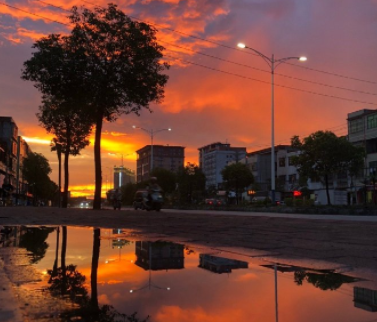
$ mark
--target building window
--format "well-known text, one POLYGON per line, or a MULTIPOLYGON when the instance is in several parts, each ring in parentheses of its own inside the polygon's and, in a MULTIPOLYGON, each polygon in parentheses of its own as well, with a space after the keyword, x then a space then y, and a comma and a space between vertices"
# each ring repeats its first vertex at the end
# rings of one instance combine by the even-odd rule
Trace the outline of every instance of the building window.
POLYGON ((288 158, 288 164, 289 166, 293 166, 294 165, 293 161, 294 157, 292 156, 288 158))
POLYGON ((367 117, 367 129, 369 129, 376 128, 377 126, 377 114, 373 114, 375 115, 371 115, 367 117))
POLYGON ((291 183, 295 183, 297 179, 297 175, 295 174, 291 174, 293 175, 289 175, 289 182, 291 183))
POLYGON ((279 158, 279 167, 285 167, 286 163, 285 161, 285 157, 281 157, 283 158, 279 158))
POLYGON ((351 134, 363 131, 364 128, 363 123, 363 119, 361 118, 357 119, 356 119, 349 122, 349 133, 351 133, 351 134))

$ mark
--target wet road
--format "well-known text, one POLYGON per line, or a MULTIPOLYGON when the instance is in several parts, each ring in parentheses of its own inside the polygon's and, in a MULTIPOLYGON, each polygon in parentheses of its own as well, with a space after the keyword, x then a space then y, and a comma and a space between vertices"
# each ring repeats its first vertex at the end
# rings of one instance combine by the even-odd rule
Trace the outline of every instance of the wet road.
MULTIPOLYGON (((0 226, 13 225, 53 225, 84 226, 110 228, 126 228, 135 236, 151 236, 155 239, 169 240, 193 245, 198 244, 245 254, 253 258, 267 258, 273 262, 297 264, 315 268, 331 268, 341 272, 361 273, 365 276, 375 276, 377 267, 377 216, 302 215, 246 212, 164 210, 160 212, 135 211, 131 209, 125 209, 121 211, 106 210, 42 208, 26 207, 15 207, 11 208, 0 208, 0 226)), ((23 321, 11 291, 14 287, 5 274, 7 267, 1 254, 0 265, 0 282, 3 287, 0 293, 0 321, 23 321)))

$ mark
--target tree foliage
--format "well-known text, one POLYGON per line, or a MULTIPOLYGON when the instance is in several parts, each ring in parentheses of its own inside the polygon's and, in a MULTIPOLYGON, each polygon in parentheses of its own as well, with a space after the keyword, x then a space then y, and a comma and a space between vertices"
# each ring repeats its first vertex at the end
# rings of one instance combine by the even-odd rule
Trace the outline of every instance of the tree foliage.
POLYGON ((181 168, 176 175, 180 202, 186 203, 190 203, 196 200, 201 200, 205 192, 205 188, 206 178, 203 172, 198 166, 194 164, 188 163, 186 167, 181 168))
POLYGON ((101 206, 101 188, 102 184, 101 169, 101 137, 103 121, 114 121, 122 114, 136 113, 138 116, 142 107, 150 111, 150 102, 160 103, 164 96, 164 87, 169 77, 163 73, 169 66, 161 61, 163 57, 163 47, 158 44, 156 38, 156 29, 145 23, 133 21, 113 4, 109 4, 107 8, 97 7, 93 10, 82 8, 73 7, 70 19, 74 26, 69 36, 51 35, 36 42, 34 46, 37 50, 33 55, 33 59, 44 63, 45 65, 30 66, 26 63, 23 78, 35 82, 35 86, 44 96, 44 101, 50 103, 59 108, 64 117, 67 108, 71 111, 76 108, 79 117, 86 114, 86 120, 95 128, 95 142, 94 146, 95 164, 95 193, 93 207, 98 210, 101 206))
POLYGON ((291 140, 291 144, 300 151, 299 155, 292 158, 292 162, 298 169, 299 175, 305 177, 324 181, 326 189, 328 204, 331 204, 329 192, 329 183, 330 179, 336 177, 337 174, 344 173, 351 175, 357 175, 362 168, 365 152, 363 148, 352 145, 345 137, 338 137, 333 133, 329 131, 317 131, 301 141, 298 136, 294 136, 291 140))
POLYGON ((164 95, 164 87, 168 78, 163 72, 169 66, 165 63, 161 63, 163 47, 156 42, 156 30, 148 24, 133 21, 113 4, 109 4, 107 8, 96 7, 93 11, 84 8, 81 12, 75 6, 69 20, 75 25, 70 36, 85 49, 87 69, 86 74, 81 78, 90 97, 89 108, 89 113, 93 117, 95 129, 95 185, 94 208, 100 208, 101 198, 101 149, 100 145, 103 120, 113 121, 122 114, 134 113, 138 115, 142 108, 150 109, 149 102, 160 102, 164 95))
POLYGON ((227 166, 223 169, 221 173, 227 190, 234 190, 236 193, 236 197, 238 201, 238 196, 239 192, 250 185, 254 182, 254 178, 252 173, 248 167, 248 166, 242 163, 234 163, 227 166))
POLYGON ((42 154, 36 153, 29 153, 25 159, 24 157, 22 168, 22 172, 23 176, 30 186, 34 196, 34 200, 36 203, 37 199, 50 200, 54 197, 57 191, 57 185, 49 179, 49 175, 51 172, 51 168, 48 161, 42 154))
POLYGON ((173 172, 166 169, 160 168, 154 168, 151 172, 151 177, 156 177, 159 185, 160 185, 164 193, 171 193, 175 190, 176 186, 176 174, 173 172))

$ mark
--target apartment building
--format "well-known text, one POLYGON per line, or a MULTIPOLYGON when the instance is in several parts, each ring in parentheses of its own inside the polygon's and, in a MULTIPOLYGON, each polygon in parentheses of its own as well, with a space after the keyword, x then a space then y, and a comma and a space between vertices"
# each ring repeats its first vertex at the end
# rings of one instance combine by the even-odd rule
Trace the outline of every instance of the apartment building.
POLYGON ((114 166, 114 175, 113 179, 114 185, 114 189, 120 188, 122 186, 127 184, 128 183, 135 183, 135 172, 128 168, 121 166, 114 166))
POLYGON ((213 187, 216 189, 221 189, 223 180, 222 177, 221 172, 229 163, 234 161, 237 162, 245 158, 246 154, 246 147, 233 147, 228 143, 224 143, 216 142, 199 148, 199 166, 202 170, 206 177, 206 188, 213 187))
POLYGON ((173 172, 177 172, 180 168, 184 167, 184 150, 185 148, 181 146, 148 145, 136 151, 137 155, 137 161, 136 178, 138 183, 140 182, 149 180, 150 174, 152 168, 160 168, 168 170, 173 172))
POLYGON ((31 150, 28 144, 22 137, 18 135, 18 128, 12 117, 0 117, 0 188, 6 178, 14 187, 14 192, 17 197, 25 200, 28 188, 28 184, 22 175, 22 168, 23 160, 31 150))
POLYGON ((348 138, 351 143, 355 145, 365 147, 366 154, 365 167, 365 174, 366 176, 373 172, 377 170, 377 110, 364 109, 362 110, 356 111, 348 114, 348 138))

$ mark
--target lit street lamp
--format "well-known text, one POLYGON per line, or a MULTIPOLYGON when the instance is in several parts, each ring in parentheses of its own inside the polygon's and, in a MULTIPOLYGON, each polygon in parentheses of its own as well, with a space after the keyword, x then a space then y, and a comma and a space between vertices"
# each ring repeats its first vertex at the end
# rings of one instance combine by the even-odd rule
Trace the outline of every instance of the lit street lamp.
POLYGON ((169 131, 173 130, 170 128, 166 128, 155 130, 151 129, 151 130, 146 129, 141 127, 133 126, 134 129, 139 129, 144 131, 150 135, 151 143, 151 154, 150 171, 154 170, 153 169, 153 143, 154 135, 159 132, 164 131, 169 131))
POLYGON ((267 63, 271 70, 271 198, 273 205, 275 202, 275 150, 274 143, 275 145, 274 138, 274 80, 275 68, 279 65, 289 60, 298 60, 302 62, 306 61, 308 59, 305 57, 287 57, 279 59, 275 59, 274 54, 272 54, 271 58, 256 50, 243 44, 244 43, 239 43, 237 46, 244 49, 248 49, 252 51, 261 57, 267 63))

